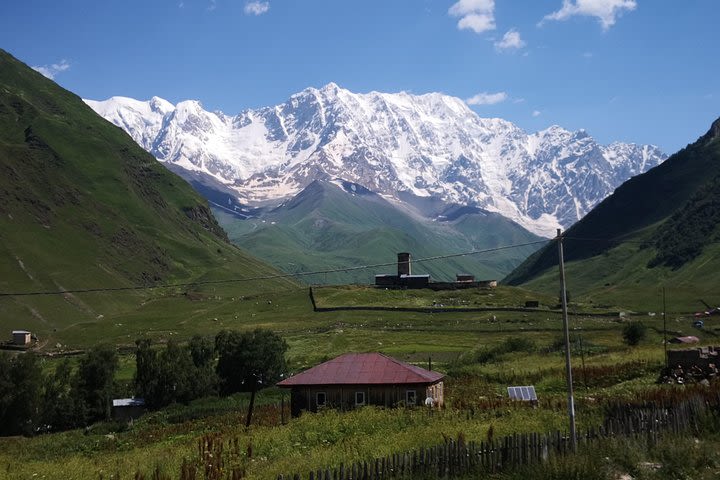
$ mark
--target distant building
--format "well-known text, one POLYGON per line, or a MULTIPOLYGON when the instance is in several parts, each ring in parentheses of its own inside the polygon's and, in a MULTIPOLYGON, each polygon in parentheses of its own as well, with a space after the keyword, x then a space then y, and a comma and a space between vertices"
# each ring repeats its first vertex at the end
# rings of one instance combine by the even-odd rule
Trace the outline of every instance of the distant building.
POLYGON ((678 337, 675 337, 667 341, 670 343, 679 344, 688 344, 699 343, 699 338, 695 336, 682 336, 678 337))
POLYGON ((113 399, 112 415, 114 419, 121 421, 127 421, 136 419, 143 415, 146 411, 144 399, 132 397, 133 398, 113 399))
POLYGON ((689 349, 675 350, 668 350, 668 363, 671 368, 679 366, 684 369, 688 369, 694 366, 705 369, 711 364, 720 367, 720 358, 715 347, 710 346, 708 347, 701 347, 689 349))
POLYGON ((12 343, 16 345, 22 346, 26 346, 30 344, 32 340, 31 332, 24 330, 12 330, 12 343))
POLYGON ((347 410, 366 405, 373 405, 386 407, 424 405, 427 399, 431 397, 433 405, 440 407, 444 404, 443 380, 444 375, 402 362, 380 353, 347 353, 277 383, 278 387, 291 389, 291 414, 296 417, 303 411, 315 412, 323 408, 336 408, 347 410))
POLYGON ((408 288, 412 289, 421 288, 427 288, 431 282, 430 274, 420 275, 400 275, 402 276, 382 274, 375 276, 375 286, 381 286, 399 288, 408 288))
POLYGON ((400 276, 399 281, 399 285, 409 288, 426 288, 429 286, 431 279, 429 273, 424 275, 404 275, 400 276))
POLYGON ((389 288, 406 288, 410 289, 429 288, 436 290, 447 290, 473 288, 495 288, 497 285, 497 280, 486 280, 476 281, 474 275, 465 273, 456 274, 456 282, 433 282, 429 274, 419 275, 412 275, 412 258, 410 253, 405 252, 397 253, 397 274, 379 274, 375 275, 375 286, 389 288))
POLYGON ((375 285, 379 286, 399 288, 427 288, 430 282, 430 275, 412 275, 412 268, 411 253, 403 252, 397 254, 397 275, 387 274, 383 274, 375 275, 375 285))
POLYGON ((402 277, 403 275, 408 276, 412 276, 412 271, 411 254, 406 252, 397 254, 398 260, 398 277, 402 277))

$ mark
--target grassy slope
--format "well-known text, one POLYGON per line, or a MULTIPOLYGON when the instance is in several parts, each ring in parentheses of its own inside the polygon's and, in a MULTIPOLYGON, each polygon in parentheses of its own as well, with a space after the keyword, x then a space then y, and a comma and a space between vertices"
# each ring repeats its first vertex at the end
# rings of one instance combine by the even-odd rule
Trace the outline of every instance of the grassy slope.
MULTIPOLYGON (((228 231, 231 239, 258 256, 287 271, 309 271, 360 265, 394 262, 398 251, 409 251, 417 258, 469 251, 537 240, 536 236, 497 215, 478 213, 466 215, 449 222, 433 222, 415 217, 401 211, 379 196, 369 193, 351 195, 333 184, 316 182, 292 200, 261 219, 240 220, 216 210, 219 220, 228 231)), ((414 273, 429 273, 436 280, 454 280, 456 272, 472 272, 479 278, 500 278, 533 251, 533 246, 495 253, 414 264, 414 273)), ((344 272, 307 278, 310 283, 371 283, 375 273, 394 273, 394 265, 352 272, 344 272)))
MULTIPOLYGON (((673 300, 671 307, 676 311, 686 311, 701 308, 698 298, 709 297, 712 304, 718 277, 718 247, 713 243, 717 229, 712 225, 708 232, 699 233, 682 230, 683 218, 707 218, 708 213, 699 209, 715 208, 717 202, 700 202, 695 197, 698 192, 714 192, 706 185, 720 174, 720 141, 713 133, 716 129, 717 121, 709 133, 673 156, 660 166, 625 183, 583 219, 566 232, 564 246, 569 290, 590 300, 641 309, 656 310, 661 303, 660 292, 664 285, 673 300), (669 236, 673 238, 689 238, 695 234, 702 238, 701 255, 674 270, 663 265, 648 269, 648 265, 657 255, 656 242, 669 236), (684 212, 682 218, 672 216, 677 212, 684 212)), ((557 291, 557 250, 554 244, 535 253, 507 277, 504 282, 545 291, 557 291)))
MULTIPOLYGON (((26 478, 35 473, 46 478, 87 478, 120 474, 120 478, 132 477, 136 470, 151 471, 157 464, 175 477, 184 458, 196 459, 197 440, 203 433, 219 433, 226 440, 238 438, 243 453, 233 460, 247 465, 249 478, 264 478, 364 459, 425 445, 443 443, 443 434, 454 438, 461 431, 468 440, 484 440, 491 425, 497 436, 526 431, 545 431, 566 428, 563 373, 564 359, 561 349, 547 349, 561 336, 559 317, 515 315, 498 315, 497 322, 478 315, 397 315, 373 313, 354 316, 313 315, 287 325, 293 368, 304 368, 303 356, 313 365, 324 357, 350 350, 380 350, 400 358, 423 362, 432 353, 435 367, 443 371, 449 366, 445 362, 462 353, 492 348, 508 338, 521 335, 538 348, 533 352, 510 352, 484 364, 463 361, 458 372, 445 383, 449 409, 433 416, 419 410, 387 410, 365 409, 347 414, 330 411, 320 415, 305 415, 281 427, 277 413, 259 409, 254 417, 256 426, 248 433, 242 429, 246 400, 202 400, 187 408, 176 406, 141 419, 128 431, 107 435, 108 427, 98 426, 87 436, 81 430, 26 439, 18 438, 0 439, 0 464, 8 478, 26 478), (535 384, 541 399, 540 409, 504 404, 489 409, 485 403, 504 397, 507 384, 535 384), (251 443, 255 460, 249 461, 243 454, 251 443), (453 357, 441 357, 438 350, 453 348, 453 357)), ((658 318, 648 318, 649 338, 635 349, 621 344, 620 330, 623 324, 615 319, 583 318, 571 317, 573 336, 582 332, 586 354, 582 364, 574 347, 578 422, 582 428, 600 423, 603 400, 614 398, 630 401, 643 392, 668 391, 674 387, 652 385, 662 362, 658 318)), ((257 313, 252 322, 261 323, 284 317, 268 313, 283 300, 274 296, 271 303, 253 301, 247 313, 257 313)), ((523 291, 511 289, 498 292, 502 303, 518 300, 523 291)), ((345 292, 343 302, 352 302, 345 292)))
MULTIPOLYGON (((0 273, 0 292, 16 292, 127 286, 237 278, 274 273, 273 269, 248 256, 229 243, 204 202, 182 179, 167 171, 120 130, 98 116, 77 97, 0 50, 0 273)), ((72 336, 83 332, 59 334, 62 330, 85 324, 102 330, 112 325, 110 318, 119 317, 128 312, 139 313, 150 304, 188 289, 24 297, 0 297, 0 316, 8 328, 28 328, 48 340, 48 336, 72 343, 72 336)), ((292 285, 288 282, 266 281, 232 285, 232 291, 241 294, 292 285)), ((176 318, 193 309, 192 302, 165 302, 176 318)), ((194 290, 211 291, 210 287, 199 287, 194 290)), ((143 316, 142 321, 150 321, 153 316, 143 316)), ((230 289, 221 285, 215 289, 230 289)))

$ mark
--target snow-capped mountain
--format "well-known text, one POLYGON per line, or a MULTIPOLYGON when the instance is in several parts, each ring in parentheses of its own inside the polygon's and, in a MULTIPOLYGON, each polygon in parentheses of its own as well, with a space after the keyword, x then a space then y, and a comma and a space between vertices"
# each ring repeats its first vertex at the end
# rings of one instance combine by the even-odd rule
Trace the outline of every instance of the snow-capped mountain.
POLYGON ((315 179, 330 180, 341 179, 356 183, 397 202, 411 194, 417 197, 436 197, 449 203, 473 205, 501 213, 539 235, 552 236, 556 227, 569 227, 626 180, 662 162, 667 157, 655 146, 618 143, 602 146, 584 131, 571 132, 555 126, 531 135, 504 119, 478 117, 461 99, 437 93, 421 95, 380 93, 356 94, 331 83, 320 89, 307 88, 280 105, 245 111, 235 116, 205 111, 198 101, 184 101, 174 105, 157 97, 145 102, 117 96, 104 101, 85 100, 95 111, 127 132, 160 161, 175 164, 188 170, 204 172, 236 190, 241 201, 250 205, 283 200, 297 193, 315 179))

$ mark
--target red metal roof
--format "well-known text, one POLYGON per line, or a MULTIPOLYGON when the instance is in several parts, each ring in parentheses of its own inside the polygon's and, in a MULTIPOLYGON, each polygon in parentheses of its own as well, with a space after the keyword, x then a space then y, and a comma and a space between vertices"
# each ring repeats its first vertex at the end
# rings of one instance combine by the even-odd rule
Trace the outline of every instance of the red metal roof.
POLYGON ((276 384, 281 387, 288 387, 305 385, 364 384, 406 384, 433 383, 442 379, 444 375, 405 363, 379 353, 347 353, 284 380, 276 384))
POLYGON ((688 344, 693 343, 697 343, 699 342, 699 338, 695 336, 684 336, 680 337, 676 337, 670 340, 671 342, 678 343, 686 343, 688 344))

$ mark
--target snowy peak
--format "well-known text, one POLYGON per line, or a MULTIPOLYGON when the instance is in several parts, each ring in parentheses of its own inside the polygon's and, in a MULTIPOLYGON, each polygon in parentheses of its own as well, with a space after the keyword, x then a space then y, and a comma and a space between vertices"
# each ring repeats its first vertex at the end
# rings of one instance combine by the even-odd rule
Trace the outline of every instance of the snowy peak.
POLYGON ((187 100, 174 105, 156 96, 145 102, 117 96, 102 102, 86 101, 99 114, 127 131, 136 141, 160 160, 212 176, 235 190, 242 201, 250 205, 287 200, 315 180, 351 182, 400 203, 403 195, 439 199, 448 203, 478 207, 503 214, 536 233, 551 236, 555 228, 570 226, 629 177, 644 172, 666 158, 655 146, 618 143, 600 145, 584 130, 572 132, 555 125, 531 135, 502 118, 480 118, 460 99, 438 93, 422 94, 372 92, 358 95, 333 83, 317 88, 306 88, 281 104, 243 112, 235 116, 205 111, 199 101, 187 100))

